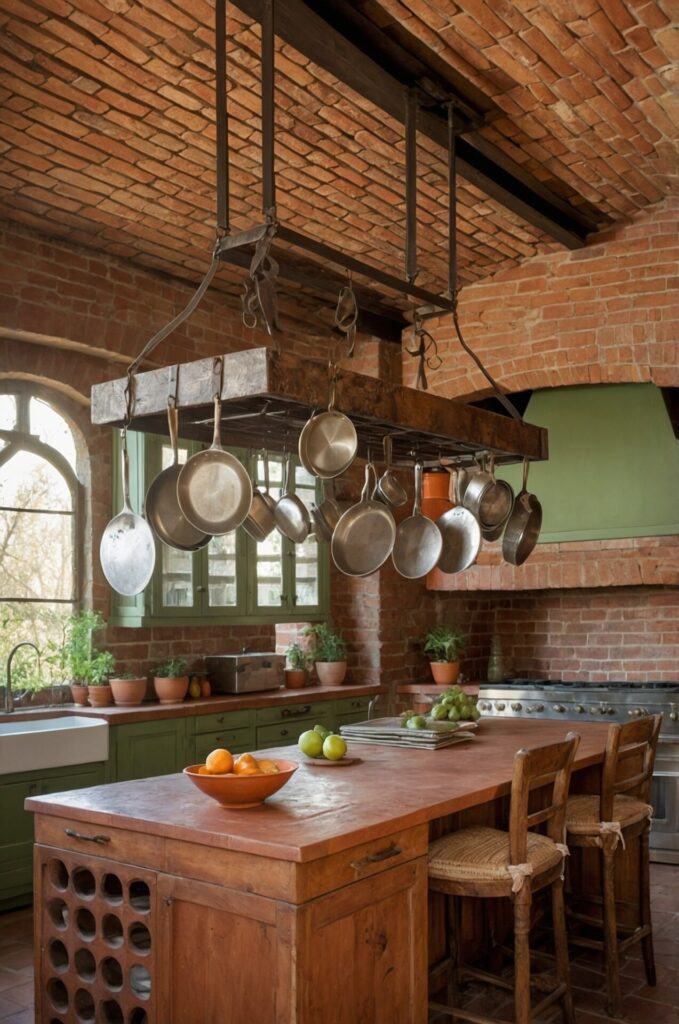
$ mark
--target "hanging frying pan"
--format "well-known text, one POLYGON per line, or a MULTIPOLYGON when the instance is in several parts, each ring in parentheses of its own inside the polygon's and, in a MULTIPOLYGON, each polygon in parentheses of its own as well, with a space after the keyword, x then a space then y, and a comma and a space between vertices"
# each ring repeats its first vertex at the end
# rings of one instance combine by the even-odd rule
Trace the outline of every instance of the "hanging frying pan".
POLYGON ((253 493, 250 508, 242 525, 244 530, 257 542, 263 542, 275 528, 275 502, 268 493, 268 463, 265 472, 265 491, 261 491, 257 486, 253 486, 253 493))
POLYGON ((311 417, 303 429, 300 438, 300 460, 308 472, 323 479, 333 478, 346 471, 353 462, 357 452, 358 442, 355 427, 349 418, 335 408, 336 392, 336 372, 333 372, 329 404, 326 411, 311 417))
POLYGON ((478 521, 473 513, 459 503, 459 492, 457 486, 457 472, 453 471, 455 475, 454 489, 456 505, 439 517, 436 523, 441 533, 443 542, 437 567, 446 573, 455 573, 469 568, 475 562, 481 543, 481 529, 478 521))
POLYGON ((385 470, 378 480, 373 491, 373 498, 384 502, 394 508, 404 505, 407 501, 407 493, 391 467, 392 453, 392 439, 390 435, 384 435, 383 444, 385 460, 385 470))
POLYGON ((215 536, 223 535, 235 529, 242 524, 248 513, 252 502, 252 486, 249 476, 241 463, 221 446, 221 400, 218 392, 214 400, 214 431, 212 447, 194 454, 181 469, 177 483, 177 494, 180 507, 187 520, 197 529, 215 536))
POLYGON ((441 533, 436 523, 421 514, 422 465, 418 461, 415 465, 415 497, 412 515, 404 520, 398 525, 392 554, 392 561, 398 573, 405 578, 412 579, 423 577, 435 567, 440 557, 443 541, 441 533))
POLYGON ((349 576, 367 576, 379 569, 389 556, 393 548, 396 532, 396 525, 392 514, 387 505, 369 498, 371 475, 375 468, 368 462, 365 469, 365 481, 359 502, 351 507, 341 516, 332 536, 331 549, 333 560, 340 571, 349 576))
POLYGON ((121 432, 122 444, 122 474, 123 506, 121 512, 110 521, 103 532, 100 544, 100 562, 106 579, 115 591, 124 596, 133 596, 141 592, 149 583, 154 571, 156 552, 153 532, 145 519, 132 511, 129 499, 129 465, 127 447, 127 432, 125 427, 121 432))
POLYGON ((178 460, 178 413, 173 401, 168 401, 168 426, 173 455, 173 464, 162 470, 152 482, 146 495, 145 510, 146 517, 159 539, 172 548, 190 551, 197 550, 209 543, 211 536, 197 529, 187 520, 180 507, 177 495, 177 481, 182 468, 178 460))
POLYGON ((502 544, 503 559, 511 564, 518 566, 524 563, 533 550, 538 541, 542 522, 542 507, 536 496, 527 492, 528 469, 529 465, 528 460, 524 458, 522 489, 516 497, 513 508, 506 526, 502 544))
POLYGON ((324 500, 318 506, 313 505, 311 509, 311 516, 314 522, 314 531, 317 537, 327 542, 331 541, 336 526, 342 514, 341 510, 334 497, 331 480, 323 485, 324 500))
POLYGON ((296 543, 301 543, 308 537, 311 527, 311 520, 305 505, 297 495, 290 490, 290 481, 291 459, 288 454, 286 461, 284 488, 274 510, 275 526, 281 534, 296 543))

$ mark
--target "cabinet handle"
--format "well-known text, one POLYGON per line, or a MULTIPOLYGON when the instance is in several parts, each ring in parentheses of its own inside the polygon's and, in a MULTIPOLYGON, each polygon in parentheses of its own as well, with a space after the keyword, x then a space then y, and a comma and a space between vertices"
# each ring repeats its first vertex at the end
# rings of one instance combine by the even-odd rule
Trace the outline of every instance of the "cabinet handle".
POLYGON ((289 708, 283 708, 281 712, 281 717, 300 717, 310 712, 311 708, 311 704, 306 704, 296 710, 289 708))
POLYGON ((401 854, 401 848, 392 843, 389 847, 379 853, 367 856, 357 861, 350 862, 350 866, 356 870, 360 870, 372 864, 386 860, 401 854))
POLYGON ((225 716, 223 715, 217 718, 218 725, 219 724, 224 724, 225 718, 225 716))
POLYGON ((99 844, 105 844, 111 841, 110 837, 102 834, 88 835, 81 833, 67 827, 64 831, 70 837, 85 841, 93 842, 99 844))

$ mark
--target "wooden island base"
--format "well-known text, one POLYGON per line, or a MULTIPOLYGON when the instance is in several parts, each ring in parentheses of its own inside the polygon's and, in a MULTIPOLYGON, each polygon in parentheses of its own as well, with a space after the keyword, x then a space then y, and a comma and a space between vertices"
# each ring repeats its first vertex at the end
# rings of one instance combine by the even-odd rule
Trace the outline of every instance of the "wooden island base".
MULTIPOLYGON (((302 764, 289 783, 262 807, 239 811, 223 809, 200 793, 181 774, 29 799, 25 806, 36 814, 35 882, 36 902, 36 1020, 48 1024, 101 1020, 107 1024, 204 1024, 223 1021, 237 1024, 423 1024, 426 1020, 428 949, 437 945, 438 912, 428 913, 427 852, 430 835, 471 821, 504 824, 515 750, 561 739, 567 731, 561 723, 485 720, 473 741, 435 752, 361 745, 360 762, 341 771, 321 772, 302 764)), ((604 754, 606 726, 583 724, 574 780, 587 789, 604 754)))

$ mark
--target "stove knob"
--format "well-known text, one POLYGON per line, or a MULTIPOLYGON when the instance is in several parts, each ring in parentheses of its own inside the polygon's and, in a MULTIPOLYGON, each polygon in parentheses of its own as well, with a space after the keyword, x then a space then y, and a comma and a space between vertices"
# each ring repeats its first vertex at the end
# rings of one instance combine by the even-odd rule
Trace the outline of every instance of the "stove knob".
POLYGON ((521 711, 522 707, 521 703, 517 702, 513 702, 511 705, 511 710, 516 711, 521 711))
POLYGON ((615 715, 616 713, 616 708, 612 706, 609 706, 606 710, 606 712, 610 715, 615 715))
POLYGON ((506 705, 505 703, 500 701, 501 702, 496 702, 495 707, 498 711, 502 711, 506 709, 506 705))
POLYGON ((602 713, 603 709, 597 706, 593 706, 589 709, 591 714, 597 714, 602 713))
POLYGON ((479 709, 483 711, 487 711, 492 709, 492 705, 490 702, 482 701, 478 703, 479 709))
POLYGON ((586 711, 585 710, 584 706, 580 705, 576 705, 574 710, 578 713, 583 713, 586 711))
POLYGON ((538 713, 540 713, 544 711, 544 704, 539 704, 534 706, 533 710, 538 713))
POLYGON ((636 717, 640 717, 642 713, 641 708, 636 707, 638 708, 629 709, 628 711, 628 715, 631 716, 636 717))
POLYGON ((526 706, 525 710, 527 714, 528 713, 532 713, 535 709, 535 707, 533 706, 526 706))
POLYGON ((556 712, 560 713, 564 713, 566 710, 565 706, 561 704, 555 704, 552 709, 556 712))
POLYGON ((676 711, 672 711, 671 713, 670 711, 669 717, 671 721, 675 722, 679 719, 679 715, 676 711))

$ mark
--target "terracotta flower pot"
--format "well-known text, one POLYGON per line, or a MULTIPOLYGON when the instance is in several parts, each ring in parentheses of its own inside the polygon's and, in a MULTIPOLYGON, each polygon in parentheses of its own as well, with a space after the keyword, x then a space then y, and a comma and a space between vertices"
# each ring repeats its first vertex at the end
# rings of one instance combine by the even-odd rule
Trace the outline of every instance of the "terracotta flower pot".
POLYGON ((147 681, 145 677, 140 677, 132 679, 111 679, 110 684, 113 696, 114 704, 121 706, 137 706, 141 704, 144 698, 146 691, 147 681))
POLYGON ((88 706, 88 686, 86 685, 71 683, 70 686, 71 693, 74 703, 79 706, 88 706))
POLYGON ((455 684, 460 674, 460 662, 436 662, 432 661, 430 664, 433 677, 437 684, 449 686, 455 684))
POLYGON ((307 671, 304 669, 300 670, 286 669, 284 671, 284 684, 286 688, 296 689, 305 687, 307 684, 307 671))
POLYGON ((178 677, 154 677, 153 680, 155 691, 161 704, 173 703, 183 701, 186 696, 189 685, 189 675, 178 677))
POLYGON ((94 707, 102 707, 112 704, 112 691, 111 686, 107 684, 108 685, 88 686, 88 696, 90 705, 94 707))
POLYGON ((319 684, 323 686, 334 686, 342 684, 346 675, 347 665, 346 661, 338 662, 320 662, 316 661, 315 666, 319 684))

